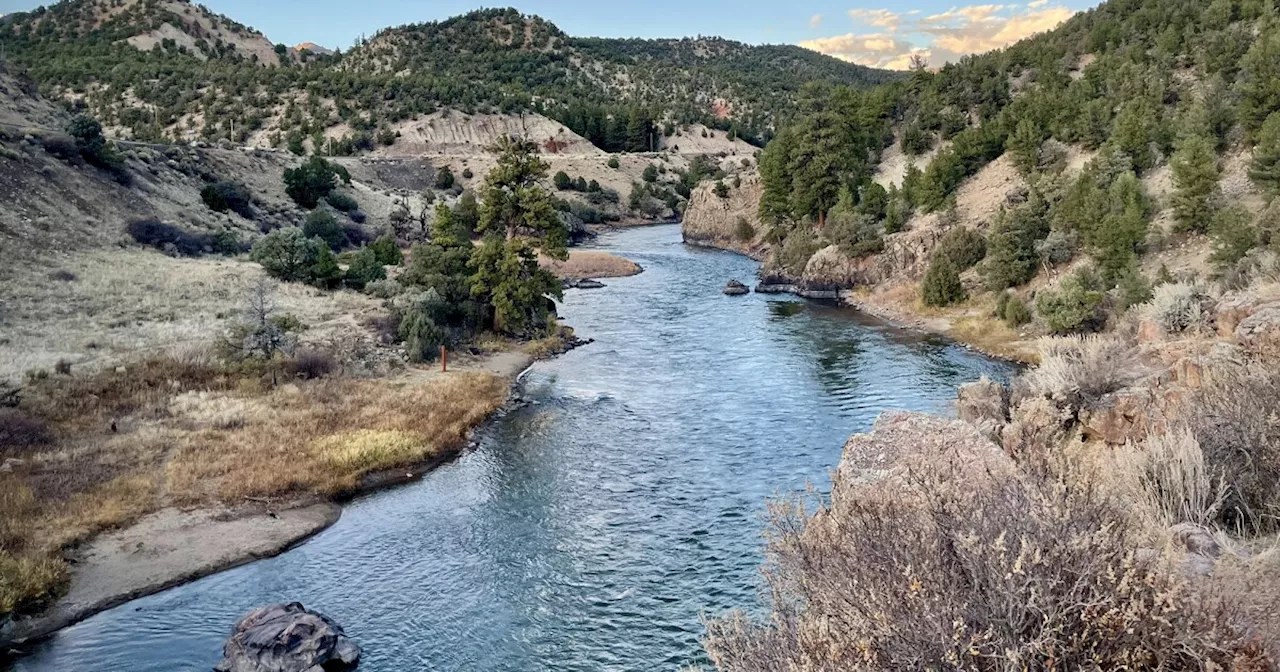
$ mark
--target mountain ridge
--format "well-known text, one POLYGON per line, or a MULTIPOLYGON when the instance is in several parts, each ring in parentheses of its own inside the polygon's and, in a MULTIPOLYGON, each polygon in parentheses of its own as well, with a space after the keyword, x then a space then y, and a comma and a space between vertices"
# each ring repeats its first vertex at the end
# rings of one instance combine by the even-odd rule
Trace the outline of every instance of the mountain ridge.
MULTIPOLYGON (((545 19, 510 8, 479 10, 445 20, 388 27, 343 53, 273 44, 261 32, 184 0, 64 0, 50 7, 0 18, 0 40, 14 63, 25 67, 48 97, 88 109, 116 136, 150 140, 199 138, 244 143, 255 131, 270 130, 271 144, 299 151, 319 147, 325 130, 344 122, 354 130, 336 150, 347 155, 394 142, 393 124, 447 107, 466 112, 537 112, 564 122, 589 116, 622 124, 636 107, 651 130, 662 122, 704 123, 763 144, 805 83, 864 86, 892 80, 899 75, 850 64, 796 47, 772 45, 754 46, 720 38, 649 39, 573 38, 545 19)), ((603 131, 592 140, 613 150, 622 146, 619 128, 611 140, 603 131)), ((574 130, 588 136, 585 120, 574 130)))

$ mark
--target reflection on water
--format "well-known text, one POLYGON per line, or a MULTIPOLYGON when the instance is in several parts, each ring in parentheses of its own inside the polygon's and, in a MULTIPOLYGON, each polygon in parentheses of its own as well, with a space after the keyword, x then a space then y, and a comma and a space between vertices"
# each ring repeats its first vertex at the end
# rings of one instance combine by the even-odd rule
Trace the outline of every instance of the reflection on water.
POLYGON ((606 290, 570 291, 562 311, 568 321, 596 343, 535 367, 525 380, 525 393, 537 402, 488 427, 479 448, 414 484, 355 501, 335 526, 293 551, 119 607, 64 631, 15 665, 17 670, 127 670, 137 672, 210 669, 232 622, 247 609, 269 601, 298 600, 335 617, 367 651, 361 670, 671 670, 700 660, 701 614, 757 604, 763 504, 770 495, 816 483, 822 488, 848 434, 866 429, 885 408, 945 411, 957 385, 982 375, 1005 376, 1009 368, 938 340, 894 330, 847 309, 774 296, 727 297, 719 292, 728 278, 753 276, 755 262, 730 254, 680 245, 678 227, 654 227, 609 235, 600 246, 625 254, 648 269, 634 278, 606 280, 606 290))

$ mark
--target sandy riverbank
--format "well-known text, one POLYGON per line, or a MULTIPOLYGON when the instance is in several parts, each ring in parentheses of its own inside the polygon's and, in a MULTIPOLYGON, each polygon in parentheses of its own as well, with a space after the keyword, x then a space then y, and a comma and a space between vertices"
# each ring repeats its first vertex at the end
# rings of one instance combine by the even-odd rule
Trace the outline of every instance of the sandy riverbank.
MULTIPOLYGON (((246 497, 240 506, 212 505, 186 509, 172 505, 146 515, 121 528, 96 535, 65 554, 70 562, 68 590, 51 608, 34 617, 16 619, 0 626, 0 647, 20 646, 122 603, 290 549, 333 524, 341 517, 341 502, 375 490, 408 482, 463 453, 470 442, 463 442, 443 448, 417 464, 365 473, 355 486, 329 496, 307 495, 283 498, 246 497)), ((389 387, 429 385, 452 376, 490 374, 501 377, 513 387, 519 374, 529 367, 535 359, 524 351, 504 351, 481 357, 461 359, 446 374, 438 369, 413 369, 386 381, 389 387)))

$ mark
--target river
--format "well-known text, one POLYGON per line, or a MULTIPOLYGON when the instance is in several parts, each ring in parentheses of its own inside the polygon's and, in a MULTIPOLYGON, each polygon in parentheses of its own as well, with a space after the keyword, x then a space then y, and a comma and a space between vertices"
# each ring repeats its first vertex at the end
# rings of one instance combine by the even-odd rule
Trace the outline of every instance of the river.
POLYGON ((655 226, 603 235, 595 246, 629 257, 647 268, 640 276, 606 280, 606 289, 568 291, 561 314, 594 344, 537 365, 524 377, 524 393, 536 403, 497 420, 484 431, 478 448, 410 485, 364 497, 348 505, 339 523, 294 550, 120 606, 62 631, 13 664, 17 672, 103 670, 137 672, 208 671, 217 660, 231 624, 247 610, 267 602, 296 600, 335 618, 364 649, 362 672, 417 670, 543 671, 672 670, 701 662, 701 617, 736 607, 757 608, 764 507, 767 498, 813 485, 824 489, 849 434, 868 429, 882 411, 896 408, 946 413, 958 385, 985 374, 1004 379, 1013 368, 934 337, 902 331, 843 308, 776 296, 726 297, 720 291, 729 278, 753 281, 757 263, 730 253, 684 246, 677 226, 655 226))

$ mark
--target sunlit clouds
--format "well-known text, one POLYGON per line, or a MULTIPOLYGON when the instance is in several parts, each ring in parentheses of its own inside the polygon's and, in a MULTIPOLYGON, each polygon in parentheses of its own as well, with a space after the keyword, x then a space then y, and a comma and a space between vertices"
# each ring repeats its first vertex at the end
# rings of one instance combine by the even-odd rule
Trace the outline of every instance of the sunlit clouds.
MULTIPOLYGON (((1037 33, 1053 29, 1073 14, 1072 10, 1046 0, 1034 0, 1027 5, 989 4, 960 6, 938 14, 924 15, 915 10, 899 12, 886 9, 854 9, 847 12, 856 29, 846 34, 801 41, 800 46, 851 62, 882 68, 906 69, 915 55, 923 57, 935 66, 958 59, 962 56, 1000 48, 1037 33)), ((817 26, 811 18, 810 25, 817 26)))

